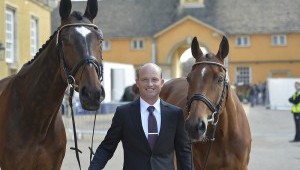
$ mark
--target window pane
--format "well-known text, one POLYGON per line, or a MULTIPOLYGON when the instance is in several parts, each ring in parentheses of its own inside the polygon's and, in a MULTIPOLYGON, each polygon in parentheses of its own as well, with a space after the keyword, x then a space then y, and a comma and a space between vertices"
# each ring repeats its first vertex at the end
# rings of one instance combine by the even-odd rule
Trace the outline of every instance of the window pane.
POLYGON ((240 83, 249 84, 250 80, 250 68, 248 67, 237 67, 236 70, 236 79, 237 83, 240 83))
POLYGON ((143 46, 143 41, 141 39, 139 42, 139 48, 142 49, 144 45, 143 46))

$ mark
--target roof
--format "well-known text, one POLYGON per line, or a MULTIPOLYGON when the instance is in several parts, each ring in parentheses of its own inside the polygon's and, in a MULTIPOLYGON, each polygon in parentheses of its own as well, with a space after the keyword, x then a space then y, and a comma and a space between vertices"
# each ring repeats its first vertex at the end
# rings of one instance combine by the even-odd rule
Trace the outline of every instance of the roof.
POLYGON ((29 0, 36 4, 41 6, 42 7, 43 7, 50 11, 53 7, 51 4, 52 3, 48 0, 29 0))
MULTIPOLYGON (((178 0, 103 0, 98 2, 99 6, 99 12, 94 22, 102 29, 105 37, 139 37, 152 36, 165 29, 185 17, 190 16, 210 26, 227 34, 260 34, 279 33, 300 32, 300 9, 299 11, 300 4, 299 0, 217 0, 204 0, 205 7, 191 8, 181 7, 178 0)), ((60 22, 58 7, 52 11, 52 30, 56 29, 60 22)), ((78 10, 83 13, 87 2, 83 2, 72 2, 73 10, 78 10)))

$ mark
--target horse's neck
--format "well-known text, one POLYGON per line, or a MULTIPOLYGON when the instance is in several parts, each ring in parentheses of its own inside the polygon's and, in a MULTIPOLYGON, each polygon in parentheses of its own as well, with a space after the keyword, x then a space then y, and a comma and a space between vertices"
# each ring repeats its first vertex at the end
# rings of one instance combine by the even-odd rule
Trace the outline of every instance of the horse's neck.
POLYGON ((239 114, 242 114, 243 110, 242 106, 239 102, 240 101, 236 101, 236 97, 233 90, 232 90, 229 85, 228 91, 228 95, 223 106, 225 108, 223 108, 220 116, 222 117, 223 121, 219 123, 220 126, 224 126, 220 129, 224 129, 228 131, 222 133, 227 133, 234 134, 232 133, 239 129, 239 114))
POLYGON ((45 116, 49 117, 58 111, 60 105, 67 85, 63 81, 61 77, 60 70, 60 66, 58 57, 57 50, 54 40, 51 41, 48 45, 33 62, 29 64, 24 66, 16 76, 14 84, 15 88, 17 89, 15 93, 21 100, 19 101, 22 106, 27 110, 26 114, 35 114, 34 117, 40 117, 45 116))

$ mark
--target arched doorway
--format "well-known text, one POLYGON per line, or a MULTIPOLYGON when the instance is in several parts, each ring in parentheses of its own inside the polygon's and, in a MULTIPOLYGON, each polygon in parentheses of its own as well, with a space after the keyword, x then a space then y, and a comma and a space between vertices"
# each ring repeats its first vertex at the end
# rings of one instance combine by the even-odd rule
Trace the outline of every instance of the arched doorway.
MULTIPOLYGON (((191 48, 187 48, 189 49, 186 49, 180 57, 180 60, 179 58, 181 65, 181 77, 186 77, 189 72, 190 72, 191 68, 195 62, 195 60, 192 55, 191 50, 191 48)), ((208 52, 206 48, 201 46, 202 47, 200 47, 203 53, 205 54, 209 53, 208 52)))
MULTIPOLYGON (((186 37, 185 39, 173 45, 173 46, 169 52, 167 64, 162 66, 166 81, 167 80, 173 78, 185 77, 190 70, 192 65, 195 61, 191 53, 191 48, 190 50, 191 45, 192 37, 186 37)), ((199 44, 202 51, 206 54, 209 50, 206 45, 200 42, 199 44)))

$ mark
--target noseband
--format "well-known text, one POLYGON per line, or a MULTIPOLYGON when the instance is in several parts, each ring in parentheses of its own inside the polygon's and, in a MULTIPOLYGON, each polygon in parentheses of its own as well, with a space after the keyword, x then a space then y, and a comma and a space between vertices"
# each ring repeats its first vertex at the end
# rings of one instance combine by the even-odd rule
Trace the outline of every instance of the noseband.
MULTIPOLYGON (((86 64, 91 64, 95 67, 99 80, 102 81, 103 79, 103 65, 96 60, 90 56, 85 57, 77 63, 74 67, 70 69, 67 64, 63 50, 62 45, 62 41, 60 38, 60 33, 64 28, 74 26, 82 26, 93 27, 97 29, 99 28, 96 25, 92 24, 79 23, 75 23, 73 24, 68 24, 64 25, 58 29, 57 33, 56 42, 56 46, 57 44, 60 59, 62 59, 64 68, 64 71, 67 77, 67 82, 75 89, 79 88, 78 87, 78 83, 77 85, 74 77, 79 69, 79 68, 86 64)), ((101 59, 102 61, 102 57, 101 55, 101 59)))
MULTIPOLYGON (((225 76, 223 83, 223 87, 222 94, 220 100, 216 106, 213 103, 209 98, 204 95, 200 93, 195 94, 190 98, 191 99, 187 98, 186 106, 186 110, 189 112, 190 112, 190 108, 193 101, 196 100, 204 102, 211 111, 212 113, 211 119, 207 120, 210 122, 214 125, 218 123, 218 115, 221 109, 225 96, 225 92, 228 91, 228 81, 225 76), (217 119, 215 119, 216 117, 217 119)), ((202 61, 204 62, 196 62, 193 66, 200 64, 211 64, 219 66, 225 70, 225 72, 227 71, 225 67, 221 64, 216 62, 206 61, 202 61)))

